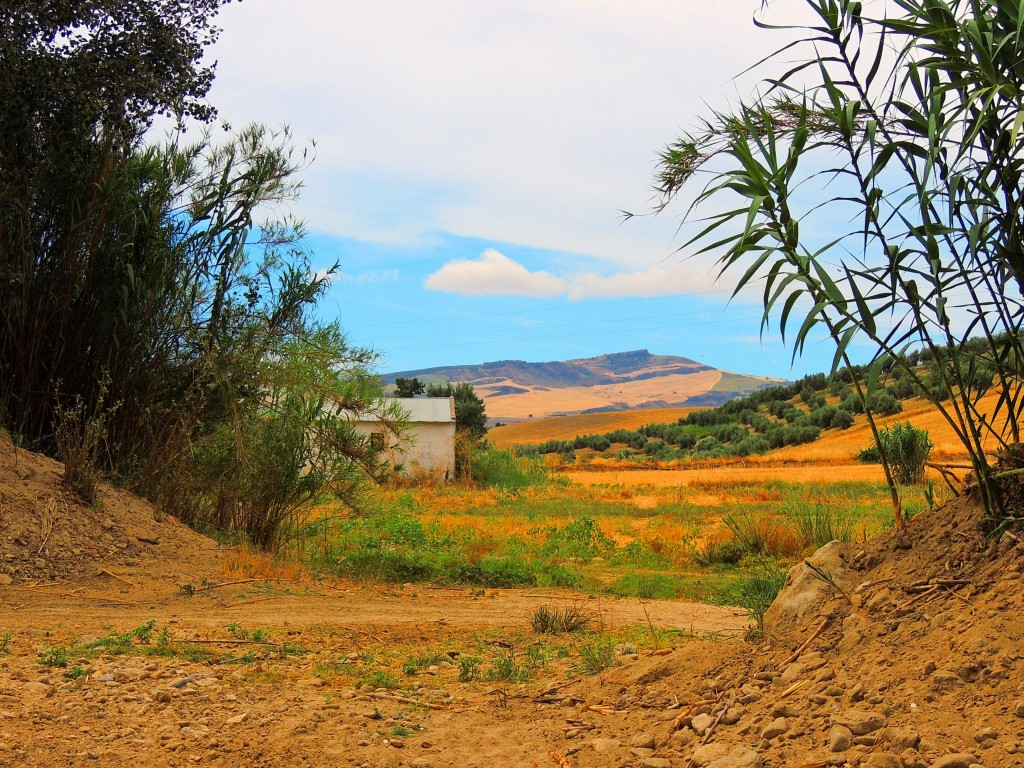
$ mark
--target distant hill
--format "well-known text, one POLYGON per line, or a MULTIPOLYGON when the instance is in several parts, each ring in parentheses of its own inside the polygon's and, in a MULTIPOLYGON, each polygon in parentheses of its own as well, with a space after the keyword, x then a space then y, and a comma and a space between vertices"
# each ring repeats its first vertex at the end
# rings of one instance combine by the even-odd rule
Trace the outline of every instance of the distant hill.
POLYGON ((519 360, 505 360, 474 365, 447 366, 389 373, 382 376, 390 385, 399 377, 416 377, 425 382, 470 382, 485 402, 488 416, 493 420, 510 421, 556 415, 582 414, 639 409, 719 405, 726 401, 778 383, 782 380, 723 371, 684 357, 652 354, 645 349, 574 360, 533 363, 519 360))

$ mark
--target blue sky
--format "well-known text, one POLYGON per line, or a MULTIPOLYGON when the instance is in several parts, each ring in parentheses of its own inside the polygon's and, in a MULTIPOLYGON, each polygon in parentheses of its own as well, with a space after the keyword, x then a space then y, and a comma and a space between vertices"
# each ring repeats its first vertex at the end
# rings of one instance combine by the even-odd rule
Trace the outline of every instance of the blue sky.
MULTIPOLYGON (((811 345, 795 365, 775 333, 760 336, 758 295, 741 296, 729 303, 729 279, 716 283, 708 261, 678 254, 681 205, 661 215, 622 220, 621 211, 650 211, 654 163, 659 149, 710 112, 749 97, 758 77, 739 73, 789 38, 755 29, 752 19, 761 0, 644 0, 629 4, 575 0, 376 0, 372 3, 349 0, 247 0, 226 7, 218 20, 224 31, 214 51, 219 73, 210 97, 224 119, 237 126, 252 120, 288 126, 300 143, 315 141, 316 160, 303 173, 305 188, 293 211, 307 221, 318 268, 339 261, 342 276, 333 282, 322 312, 340 319, 353 342, 380 351, 382 372, 510 358, 544 362, 642 348, 747 373, 791 378, 828 367, 833 352, 827 343, 811 345)), ((767 20, 782 23, 800 12, 800 0, 776 0, 767 20)))

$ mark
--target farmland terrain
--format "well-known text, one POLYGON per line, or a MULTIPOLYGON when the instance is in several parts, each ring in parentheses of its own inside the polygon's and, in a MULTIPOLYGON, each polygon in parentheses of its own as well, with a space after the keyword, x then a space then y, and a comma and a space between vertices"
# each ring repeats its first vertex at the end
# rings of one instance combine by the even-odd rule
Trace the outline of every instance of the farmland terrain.
MULTIPOLYGON (((906 534, 883 533, 865 541, 826 547, 810 559, 834 579, 832 588, 798 564, 767 618, 767 637, 745 642, 748 620, 734 609, 675 600, 643 601, 548 589, 503 590, 408 584, 380 585, 318 578, 200 536, 123 491, 105 485, 101 505, 85 507, 60 488, 60 464, 13 447, 5 437, 0 442, 0 766, 124 765, 395 766, 574 766, 655 768, 824 765, 927 768, 1020 766, 1024 743, 1024 663, 1021 659, 1024 549, 1016 533, 992 542, 981 533, 980 507, 972 494, 912 519, 906 534), (547 635, 531 632, 529 621, 540 606, 581 606, 599 626, 600 635, 547 635)), ((706 482, 676 496, 689 502, 730 488, 706 482)), ((646 505, 623 486, 604 487, 635 502, 638 516, 646 505)))
POLYGON ((507 421, 539 418, 556 414, 574 414, 637 409, 716 405, 738 396, 779 383, 777 379, 726 372, 683 357, 650 354, 646 349, 582 359, 539 363, 510 360, 463 366, 448 366, 384 374, 385 382, 392 383, 399 377, 415 377, 426 383, 449 381, 470 383, 485 403, 488 416, 493 420, 507 421))

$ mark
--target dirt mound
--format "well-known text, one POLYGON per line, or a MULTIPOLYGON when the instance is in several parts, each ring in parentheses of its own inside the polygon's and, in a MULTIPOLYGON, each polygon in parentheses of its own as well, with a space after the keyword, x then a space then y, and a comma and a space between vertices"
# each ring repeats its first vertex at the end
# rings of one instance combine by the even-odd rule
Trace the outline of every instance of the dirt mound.
POLYGON ((860 545, 830 545, 811 560, 819 567, 817 576, 805 565, 796 566, 767 619, 772 638, 757 646, 739 647, 695 659, 683 649, 661 658, 647 658, 610 676, 603 690, 620 686, 606 704, 625 710, 641 705, 676 712, 651 729, 657 764, 725 768, 744 766, 872 766, 876 768, 995 768, 1024 765, 1024 588, 1024 549, 1018 534, 1007 534, 998 544, 985 536, 978 497, 970 494, 911 521, 905 533, 892 532, 860 545))
POLYGON ((102 483, 99 499, 93 507, 85 504, 61 485, 63 464, 30 451, 17 450, 6 433, 0 430, 0 585, 18 585, 70 581, 97 576, 111 578, 111 569, 143 574, 149 577, 173 579, 182 574, 208 573, 217 566, 216 544, 185 527, 149 503, 121 489, 102 483))

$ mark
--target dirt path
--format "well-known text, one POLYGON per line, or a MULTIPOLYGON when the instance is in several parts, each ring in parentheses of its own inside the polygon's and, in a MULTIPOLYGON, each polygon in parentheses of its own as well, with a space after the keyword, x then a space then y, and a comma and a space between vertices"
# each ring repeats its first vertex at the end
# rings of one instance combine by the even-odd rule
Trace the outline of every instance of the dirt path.
POLYGON ((130 628, 154 619, 159 626, 170 621, 199 630, 210 630, 238 622, 269 627, 302 627, 333 624, 406 633, 442 626, 465 632, 483 629, 524 631, 534 610, 544 604, 580 603, 600 616, 609 628, 651 622, 657 627, 695 633, 740 633, 748 621, 737 609, 677 601, 641 601, 636 599, 603 597, 591 599, 588 595, 559 590, 487 590, 410 585, 383 588, 352 585, 332 589, 285 581, 256 581, 201 591, 195 595, 137 590, 127 585, 112 591, 69 585, 62 587, 10 587, 0 590, 0 628, 14 632, 46 627, 50 632, 75 631, 91 634, 109 627, 130 628))

